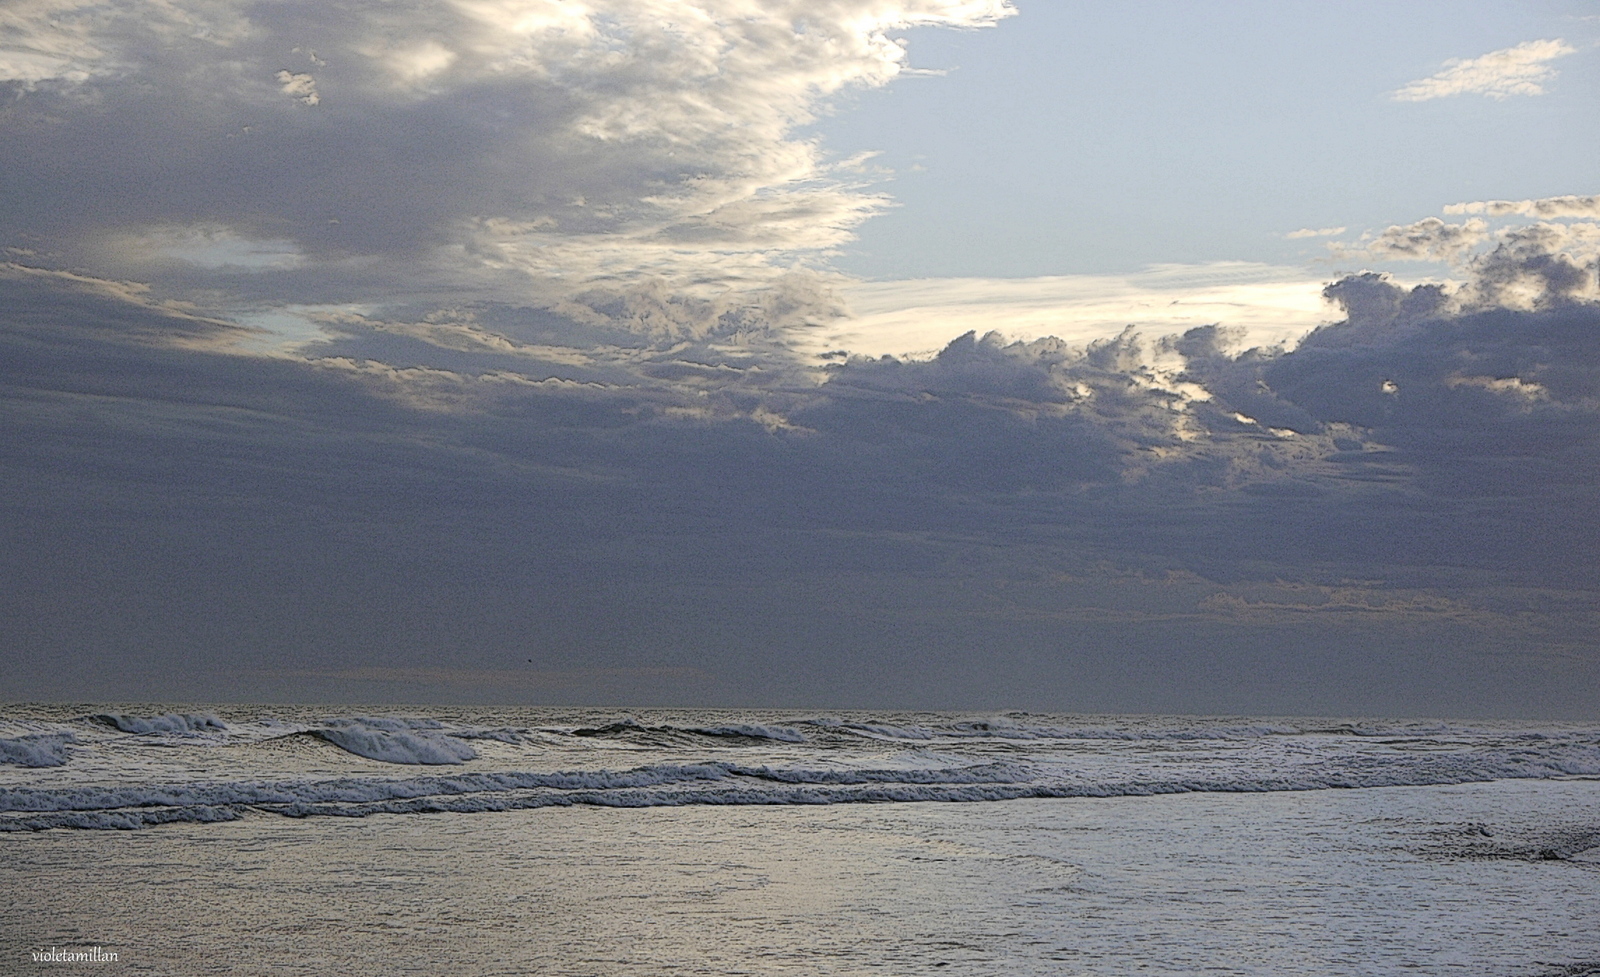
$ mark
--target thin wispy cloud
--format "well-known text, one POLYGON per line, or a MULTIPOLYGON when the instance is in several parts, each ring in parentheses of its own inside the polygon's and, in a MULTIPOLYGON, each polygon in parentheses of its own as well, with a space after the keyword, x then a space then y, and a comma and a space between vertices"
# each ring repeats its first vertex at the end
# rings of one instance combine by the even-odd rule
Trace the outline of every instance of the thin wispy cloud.
POLYGON ((1548 62, 1577 52, 1576 48, 1561 39, 1546 39, 1526 42, 1470 59, 1449 59, 1443 70, 1431 76, 1411 82, 1390 94, 1395 101, 1417 102, 1468 94, 1476 94, 1498 100, 1514 96, 1535 96, 1547 93, 1544 85, 1555 77, 1556 71, 1548 62))
POLYGON ((1444 207, 1443 212, 1448 215, 1484 215, 1493 217, 1514 216, 1529 216, 1545 219, 1569 217, 1600 217, 1600 195, 1566 195, 1539 199, 1475 201, 1451 204, 1444 207))
POLYGON ((1324 237, 1331 237, 1340 235, 1346 232, 1347 228, 1343 226, 1317 229, 1304 228, 1284 234, 1286 239, 1295 240, 1324 237))

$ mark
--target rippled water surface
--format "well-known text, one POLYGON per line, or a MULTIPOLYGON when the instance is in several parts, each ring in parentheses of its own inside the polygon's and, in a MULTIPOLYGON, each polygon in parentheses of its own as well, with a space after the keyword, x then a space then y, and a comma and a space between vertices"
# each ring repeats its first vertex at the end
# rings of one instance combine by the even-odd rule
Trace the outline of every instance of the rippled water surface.
POLYGON ((31 970, 35 950, 100 946, 117 961, 74 965, 108 972, 342 974, 1370 974, 1557 975, 1600 966, 1600 726, 1573 724, 1347 722, 1243 719, 516 710, 348 710, 130 707, 6 707, 0 735, 0 885, 0 972, 31 970))

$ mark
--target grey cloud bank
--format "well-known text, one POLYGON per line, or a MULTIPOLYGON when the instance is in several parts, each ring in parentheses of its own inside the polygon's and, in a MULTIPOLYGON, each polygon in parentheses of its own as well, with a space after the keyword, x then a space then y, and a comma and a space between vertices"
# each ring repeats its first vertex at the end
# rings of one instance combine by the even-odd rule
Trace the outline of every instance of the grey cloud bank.
MULTIPOLYGON (((900 25, 990 26, 1009 12, 1003 3, 563 3, 103 5, 36 1, 3 12, 0 231, 0 581, 0 698, 492 701, 1154 711, 1595 715, 1600 313, 1593 224, 1424 221, 1370 235, 1347 255, 1451 261, 1466 283, 1407 287, 1375 272, 1341 276, 1326 289, 1341 318, 1290 347, 1245 349, 1225 325, 1078 344, 968 333, 925 360, 815 352, 805 337, 850 316, 827 255, 886 200, 855 185, 796 129, 844 87, 883 84, 901 70, 900 25)), ((1590 217, 1592 197, 1461 205, 1460 214, 1590 217)))
POLYGON ((680 344, 558 364, 520 347, 462 349, 467 328, 347 330, 293 359, 233 352, 238 327, 186 315, 88 280, 13 270, 5 276, 6 644, 19 652, 6 680, 9 697, 337 698, 981 706, 1082 709, 1593 714, 1594 666, 1598 308, 1551 292, 1533 309, 1470 304, 1438 287, 1403 288, 1370 273, 1329 286, 1348 314, 1294 348, 1227 354, 1226 332, 1210 326, 1145 346, 1131 334, 1083 349, 965 335, 930 361, 850 358, 818 374, 774 348, 680 344))

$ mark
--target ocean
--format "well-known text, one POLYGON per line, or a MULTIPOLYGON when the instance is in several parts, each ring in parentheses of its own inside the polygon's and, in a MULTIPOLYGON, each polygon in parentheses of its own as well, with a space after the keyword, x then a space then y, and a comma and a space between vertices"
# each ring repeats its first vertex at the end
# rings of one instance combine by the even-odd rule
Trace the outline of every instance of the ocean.
POLYGON ((0 973, 72 970, 160 974, 699 975, 746 974, 1195 975, 1464 975, 1498 977, 1600 976, 1600 723, 526 708, 145 705, 4 705, 0 714, 0 973))

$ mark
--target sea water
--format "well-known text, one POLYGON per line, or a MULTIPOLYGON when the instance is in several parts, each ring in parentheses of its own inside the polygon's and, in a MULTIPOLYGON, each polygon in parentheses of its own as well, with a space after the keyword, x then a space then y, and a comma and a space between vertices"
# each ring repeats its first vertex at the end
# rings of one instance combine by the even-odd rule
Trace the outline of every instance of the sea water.
POLYGON ((342 709, 142 706, 4 706, 0 731, 0 973, 59 966, 159 974, 937 974, 1562 975, 1600 972, 1600 724, 1216 718, 520 709, 342 709), (34 963, 34 954, 98 949, 100 962, 34 963))

